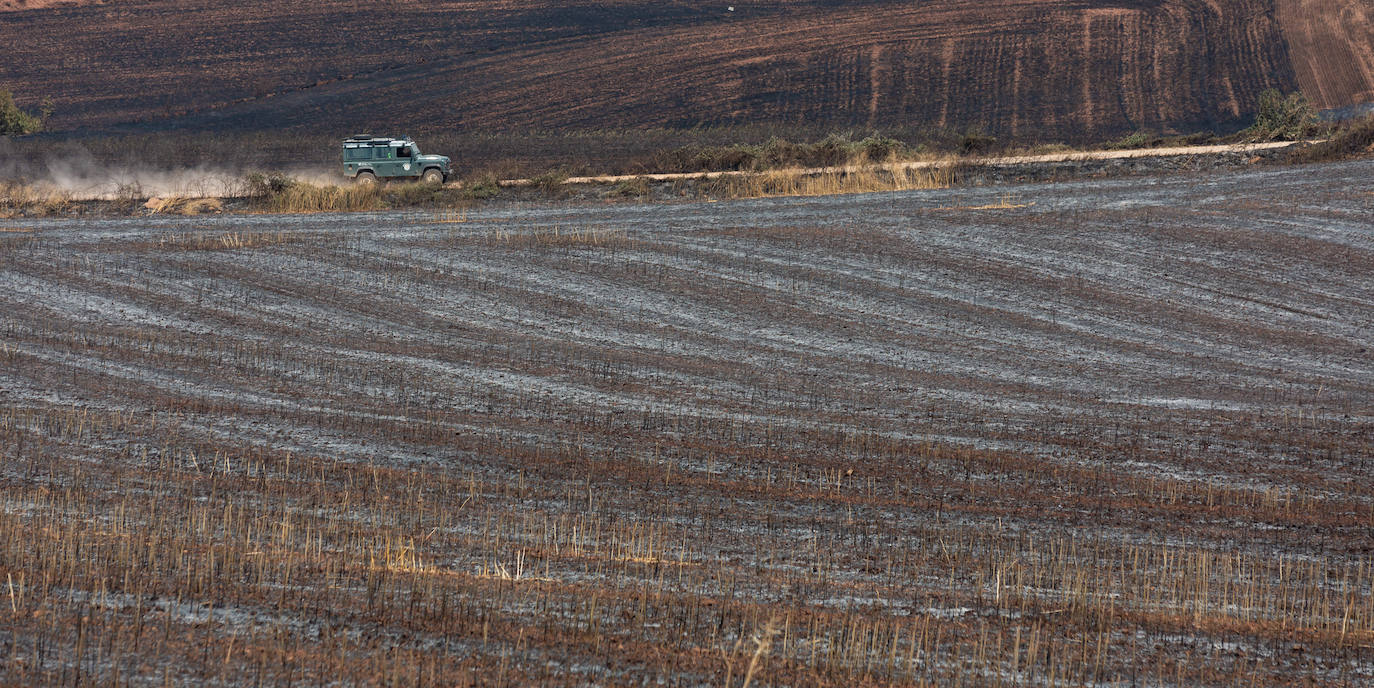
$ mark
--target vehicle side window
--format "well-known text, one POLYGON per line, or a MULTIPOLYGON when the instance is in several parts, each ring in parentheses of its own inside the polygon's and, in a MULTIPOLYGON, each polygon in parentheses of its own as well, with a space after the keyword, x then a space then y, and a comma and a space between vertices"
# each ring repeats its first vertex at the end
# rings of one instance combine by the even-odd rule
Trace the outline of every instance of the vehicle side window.
POLYGON ((346 157, 350 160, 364 160, 372 158, 369 148, 350 148, 346 150, 347 154, 346 157))
POLYGON ((400 147, 397 151, 397 158, 408 158, 412 157, 411 149, 408 147, 400 147))
POLYGON ((378 159, 390 159, 391 157, 390 152, 391 150, 389 146, 384 147, 375 147, 375 157, 378 159))

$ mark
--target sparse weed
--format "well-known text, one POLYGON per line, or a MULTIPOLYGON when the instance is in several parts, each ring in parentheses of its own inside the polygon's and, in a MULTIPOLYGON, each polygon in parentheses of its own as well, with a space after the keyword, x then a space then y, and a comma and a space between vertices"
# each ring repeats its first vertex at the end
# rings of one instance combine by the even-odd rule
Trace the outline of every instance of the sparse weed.
POLYGON ((650 181, 643 177, 635 177, 618 183, 613 186, 602 195, 607 198, 638 199, 648 197, 652 192, 652 186, 650 181))
POLYGON ((1035 205, 1034 201, 1028 202, 1024 202, 1018 194, 1005 193, 1000 196, 997 202, 979 205, 959 206, 940 206, 931 210, 995 210, 1018 209, 1031 207, 1035 205))
POLYGON ((435 224, 461 224, 467 222, 469 209, 468 205, 449 205, 436 207, 433 212, 431 222, 435 224))
POLYGON ((157 248, 165 250, 181 250, 204 251, 249 249, 283 245, 294 240, 294 236, 280 232, 268 232, 239 231, 235 232, 215 233, 202 232, 169 234, 160 237, 156 243, 157 248))
POLYGON ((489 244, 512 248, 566 249, 582 248, 605 249, 620 249, 633 247, 635 243, 624 230, 610 230, 587 228, 565 228, 556 226, 529 231, 507 230, 498 230, 485 235, 484 240, 489 244))

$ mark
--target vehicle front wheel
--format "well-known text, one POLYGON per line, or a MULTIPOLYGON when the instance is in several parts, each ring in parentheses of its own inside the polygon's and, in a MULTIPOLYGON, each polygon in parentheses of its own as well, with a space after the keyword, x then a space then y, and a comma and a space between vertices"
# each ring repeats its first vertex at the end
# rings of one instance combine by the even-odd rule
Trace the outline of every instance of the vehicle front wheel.
POLYGON ((436 185, 442 184, 444 180, 444 177, 440 170, 433 168, 429 168, 424 171, 422 175, 422 181, 427 184, 436 185))
POLYGON ((365 171, 358 173, 354 179, 355 185, 362 186, 372 186, 377 184, 377 179, 374 173, 365 171))

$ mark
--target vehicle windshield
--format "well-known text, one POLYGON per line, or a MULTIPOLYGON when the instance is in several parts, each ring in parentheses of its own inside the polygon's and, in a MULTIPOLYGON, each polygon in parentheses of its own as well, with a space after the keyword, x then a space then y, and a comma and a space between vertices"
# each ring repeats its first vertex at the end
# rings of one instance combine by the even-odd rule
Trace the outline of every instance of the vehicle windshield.
POLYGON ((412 156, 417 157, 423 155, 417 145, 412 142, 408 146, 410 150, 412 156))

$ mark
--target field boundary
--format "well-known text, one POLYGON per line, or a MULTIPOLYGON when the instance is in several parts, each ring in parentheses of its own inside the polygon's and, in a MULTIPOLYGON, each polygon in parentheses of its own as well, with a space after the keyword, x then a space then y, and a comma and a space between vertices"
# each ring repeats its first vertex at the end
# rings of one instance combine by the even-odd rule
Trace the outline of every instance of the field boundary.
MULTIPOLYGON (((1228 144, 1105 151, 1076 151, 1036 155, 971 158, 945 158, 934 160, 805 168, 782 168, 764 171, 744 170, 713 171, 678 173, 655 173, 568 177, 562 185, 615 184, 639 179, 657 182, 721 179, 776 173, 804 176, 815 176, 880 171, 892 172, 951 168, 957 166, 990 167, 1013 165, 1051 164, 1068 162, 1167 157, 1180 157, 1269 151, 1317 141, 1283 141, 1275 142, 1240 144, 1228 144)), ((534 179, 508 179, 497 182, 501 187, 523 187, 536 185, 534 179)), ((448 185, 461 189, 461 183, 448 185)))

